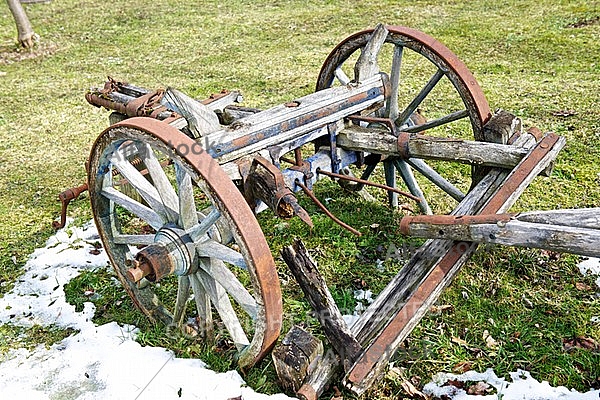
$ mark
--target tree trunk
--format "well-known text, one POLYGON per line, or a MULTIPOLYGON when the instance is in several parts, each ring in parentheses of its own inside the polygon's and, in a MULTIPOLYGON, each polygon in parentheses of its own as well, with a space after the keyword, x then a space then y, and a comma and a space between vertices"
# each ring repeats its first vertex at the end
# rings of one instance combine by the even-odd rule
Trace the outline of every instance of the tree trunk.
POLYGON ((10 10, 14 17, 18 32, 18 41, 21 46, 28 49, 32 48, 35 40, 35 34, 27 16, 19 0, 6 0, 10 10))

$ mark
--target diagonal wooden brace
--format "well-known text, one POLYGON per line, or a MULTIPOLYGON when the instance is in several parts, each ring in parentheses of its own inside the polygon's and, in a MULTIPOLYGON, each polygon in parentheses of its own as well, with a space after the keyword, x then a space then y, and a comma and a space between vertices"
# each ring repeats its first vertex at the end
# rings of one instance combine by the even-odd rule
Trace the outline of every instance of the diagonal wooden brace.
MULTIPOLYGON (((404 305, 373 340, 345 377, 346 386, 356 393, 361 394, 381 375, 395 351, 433 304, 461 267, 476 249, 477 243, 440 240, 427 241, 417 256, 427 256, 427 248, 433 248, 439 242, 447 242, 449 246, 442 256, 432 258, 433 266, 425 276, 418 286, 404 301, 404 305)), ((552 162, 565 143, 565 139, 551 133, 544 137, 510 173, 483 207, 473 209, 474 213, 491 213, 504 212, 510 208, 536 176, 552 162)))

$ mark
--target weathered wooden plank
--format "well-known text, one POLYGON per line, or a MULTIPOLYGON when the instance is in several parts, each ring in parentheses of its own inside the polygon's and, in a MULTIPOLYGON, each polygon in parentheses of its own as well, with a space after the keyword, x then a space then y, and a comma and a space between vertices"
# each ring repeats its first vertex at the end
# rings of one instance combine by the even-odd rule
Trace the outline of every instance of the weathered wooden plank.
POLYGON ((185 230, 189 230, 198 224, 198 219, 194 196, 194 188, 192 184, 191 177, 183 167, 176 163, 175 166, 176 179, 179 193, 178 200, 178 208, 179 212, 178 215, 178 225, 185 230))
POLYGON ((216 258, 246 270, 247 266, 244 258, 242 254, 229 247, 208 238, 201 240, 196 243, 197 249, 197 254, 201 257, 207 257, 216 258))
MULTIPOLYGON (((112 166, 117 169, 123 178, 127 180, 127 183, 134 187, 139 194, 154 211, 167 221, 169 214, 159 195, 157 189, 120 153, 118 153, 111 159, 112 166)), ((177 210, 170 210, 176 214, 177 214, 177 210)))
POLYGON ((154 235, 134 235, 114 234, 112 240, 115 244, 124 244, 137 246, 138 245, 149 245, 154 243, 154 235))
POLYGON ((519 221, 535 223, 548 224, 577 227, 581 228, 600 229, 600 208, 585 208, 583 209, 567 209, 544 211, 536 211, 520 213, 516 217, 519 221))
MULTIPOLYGON (((208 274, 201 268, 194 274, 190 275, 191 282, 198 280, 208 294, 219 315, 220 318, 230 335, 234 343, 238 350, 242 349, 250 343, 244 331, 237 315, 226 292, 222 286, 216 282, 214 278, 208 274)), ((200 261, 201 263, 206 261, 200 261)))
POLYGON ((329 341, 334 348, 344 361, 352 363, 360 353, 362 349, 345 322, 330 293, 325 282, 316 265, 309 255, 304 245, 300 240, 296 240, 292 246, 283 247, 282 252, 283 258, 302 289, 318 318, 329 341))
POLYGON ((198 311, 198 323, 200 332, 200 336, 208 340, 212 340, 214 337, 214 329, 211 306, 211 300, 209 295, 196 275, 197 274, 189 275, 190 284, 193 292, 197 313, 198 311))
MULTIPOLYGON (((456 139, 438 138, 421 135, 411 135, 407 141, 408 149, 408 156, 412 158, 453 161, 475 165, 509 168, 516 166, 525 155, 527 151, 516 146, 456 139)), ((400 157, 405 155, 405 149, 398 148, 398 138, 384 131, 353 125, 342 130, 337 138, 337 145, 345 149, 400 157)))
POLYGON ((147 143, 138 143, 137 147, 139 154, 145 165, 152 181, 152 182, 158 193, 162 202, 165 206, 168 215, 169 221, 175 223, 178 219, 178 214, 172 210, 178 210, 178 197, 163 168, 156 156, 151 146, 147 143))
POLYGON ((228 127, 202 138, 201 146, 220 162, 224 163, 301 136, 314 130, 342 119, 347 116, 365 109, 372 105, 383 102, 383 82, 380 76, 376 75, 358 84, 340 87, 335 87, 316 92, 293 101, 247 117, 228 127))
POLYGON ((408 225, 408 234, 417 237, 458 240, 482 243, 487 243, 521 247, 539 248, 553 251, 570 253, 592 257, 600 257, 600 230, 583 228, 536 223, 524 222, 517 220, 509 220, 496 223, 442 224, 438 223, 414 222, 408 225))

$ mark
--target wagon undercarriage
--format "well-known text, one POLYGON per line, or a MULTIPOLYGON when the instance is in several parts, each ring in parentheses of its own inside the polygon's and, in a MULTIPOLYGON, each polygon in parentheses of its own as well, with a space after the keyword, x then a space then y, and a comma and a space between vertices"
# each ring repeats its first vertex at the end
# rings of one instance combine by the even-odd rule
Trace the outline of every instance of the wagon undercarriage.
MULTIPOLYGON (((303 191, 313 198, 312 187, 320 179, 336 179, 345 189, 359 191, 369 185, 385 190, 390 207, 400 208, 399 195, 408 198, 423 215, 404 217, 399 225, 404 234, 428 239, 352 326, 346 326, 317 268, 300 241, 284 250, 283 256, 317 314, 336 357, 325 357, 317 352, 286 355, 276 350, 278 372, 284 383, 303 398, 316 399, 337 372, 343 371, 345 385, 360 395, 381 375, 391 357, 481 242, 534 247, 598 256, 598 209, 508 214, 509 209, 538 174, 550 174, 554 160, 566 142, 562 137, 533 128, 524 132, 519 119, 503 111, 492 114, 476 79, 459 59, 435 39, 407 27, 382 26, 352 35, 337 46, 323 64, 314 93, 262 111, 239 106, 241 93, 224 91, 200 103, 173 89, 151 91, 110 79, 102 89, 91 90, 85 97, 92 104, 112 110, 111 126, 98 137, 89 156, 87 185, 62 193, 63 206, 85 189, 89 189, 94 217, 105 248, 120 279, 137 306, 151 319, 188 334, 212 339, 214 319, 224 326, 237 350, 239 367, 247 369, 269 353, 279 337, 282 320, 281 292, 273 258, 254 214, 268 208, 283 219, 297 216, 312 226, 310 215, 297 202, 294 192, 303 191), (424 178, 440 189, 455 206, 450 215, 436 215, 418 182, 424 178), (471 165, 471 172, 459 182, 444 176, 433 167, 441 161, 471 165), (383 183, 376 179, 377 170, 382 170, 383 183), (398 189, 401 181, 409 192, 398 189)), ((360 236, 360 232, 337 219, 315 198, 320 207, 345 228, 360 236)), ((283 341, 287 350, 295 336, 283 341)))

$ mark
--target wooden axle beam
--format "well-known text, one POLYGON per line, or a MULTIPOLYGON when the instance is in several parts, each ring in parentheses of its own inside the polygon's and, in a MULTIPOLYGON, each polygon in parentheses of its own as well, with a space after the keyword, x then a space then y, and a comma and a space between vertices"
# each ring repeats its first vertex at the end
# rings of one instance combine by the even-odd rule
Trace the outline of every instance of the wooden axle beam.
POLYGON ((560 252, 566 252, 585 256, 600 257, 600 224, 598 220, 599 208, 571 210, 567 213, 555 212, 538 213, 532 212, 523 216, 511 214, 498 214, 471 216, 426 216, 404 217, 401 222, 401 232, 407 235, 424 238, 447 239, 472 242, 498 244, 511 246, 537 248, 560 252), (527 220, 539 221, 541 222, 527 222, 527 220))
POLYGON ((433 137, 430 136, 400 133, 407 139, 403 143, 396 137, 385 130, 365 128, 353 125, 342 130, 337 137, 337 145, 347 150, 361 151, 405 158, 415 158, 436 160, 455 161, 475 165, 507 168, 511 169, 517 165, 527 153, 527 150, 516 146, 485 142, 433 137))

